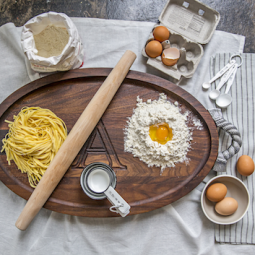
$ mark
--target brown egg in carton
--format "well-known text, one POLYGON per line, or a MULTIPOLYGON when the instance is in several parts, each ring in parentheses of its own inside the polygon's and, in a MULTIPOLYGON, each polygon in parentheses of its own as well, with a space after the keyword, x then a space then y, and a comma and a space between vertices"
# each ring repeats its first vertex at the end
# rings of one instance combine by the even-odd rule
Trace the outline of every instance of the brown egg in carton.
POLYGON ((220 16, 218 12, 201 3, 196 0, 189 0, 185 1, 181 0, 170 0, 164 8, 159 18, 159 24, 155 25, 148 38, 142 51, 142 55, 148 58, 147 64, 167 74, 177 80, 179 80, 183 77, 188 78, 192 77, 204 53, 203 44, 208 43, 212 36, 220 19, 220 16), (156 56, 150 53, 148 49, 153 46, 160 53, 159 46, 160 43, 162 47, 162 50, 160 54, 156 56), (179 55, 177 61, 173 61, 175 57, 178 51, 179 55), (167 57, 164 53, 166 50, 171 52, 167 57), (167 60, 170 59, 169 65, 165 60, 167 60), (158 41, 157 43, 153 41, 158 41))

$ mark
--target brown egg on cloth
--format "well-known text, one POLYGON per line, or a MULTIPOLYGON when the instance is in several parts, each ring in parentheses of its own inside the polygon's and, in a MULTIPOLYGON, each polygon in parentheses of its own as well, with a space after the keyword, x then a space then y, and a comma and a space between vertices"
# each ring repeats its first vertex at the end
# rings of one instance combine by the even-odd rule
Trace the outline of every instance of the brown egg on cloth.
POLYGON ((160 42, 162 42, 169 39, 170 35, 170 33, 168 29, 166 27, 162 26, 157 26, 153 31, 153 33, 154 39, 160 42))
POLYGON ((180 53, 179 49, 172 47, 174 48, 168 48, 163 51, 162 56, 162 60, 163 64, 168 65, 166 66, 171 66, 175 65, 178 61, 180 57, 180 53))
POLYGON ((220 183, 215 183, 211 185, 210 185, 207 190, 206 192, 206 196, 210 201, 214 202, 218 202, 222 200, 223 200, 227 193, 227 188, 224 184, 220 183))
POLYGON ((234 198, 230 197, 226 197, 215 205, 215 208, 216 212, 222 215, 226 215, 225 216, 233 214, 237 209, 238 207, 238 203, 234 198))
POLYGON ((254 171, 254 162, 252 158, 247 155, 244 155, 240 156, 237 162, 237 169, 240 174, 244 176, 248 176, 252 174, 254 171))
POLYGON ((148 56, 152 58, 155 58, 161 55, 163 48, 160 42, 155 40, 151 40, 153 41, 148 42, 145 48, 145 51, 148 56))

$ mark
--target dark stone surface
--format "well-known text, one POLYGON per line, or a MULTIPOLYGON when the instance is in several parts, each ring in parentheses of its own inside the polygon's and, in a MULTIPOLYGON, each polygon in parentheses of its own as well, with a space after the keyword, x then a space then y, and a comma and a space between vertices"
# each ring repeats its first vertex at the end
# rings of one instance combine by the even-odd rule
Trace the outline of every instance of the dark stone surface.
POLYGON ((33 17, 42 13, 50 11, 61 12, 66 14, 71 17, 88 17, 103 18, 107 19, 106 10, 107 0, 59 0, 4 0, 0 0, 0 26, 8 22, 13 22, 16 26, 20 26, 24 25, 27 21, 33 17))
MULTIPOLYGON (((0 26, 8 22, 12 22, 17 26, 21 26, 31 18, 39 14, 50 11, 62 12, 71 17, 89 17, 109 19, 119 19, 126 20, 147 21, 156 22, 163 8, 168 1, 168 0, 93 0, 41 0, 0 0, 0 26)), ((245 48, 244 52, 250 53, 255 52, 254 33, 255 35, 255 0, 200 0, 205 4, 218 11, 221 15, 221 19, 216 30, 220 30, 232 33, 244 35, 246 38, 245 48)))

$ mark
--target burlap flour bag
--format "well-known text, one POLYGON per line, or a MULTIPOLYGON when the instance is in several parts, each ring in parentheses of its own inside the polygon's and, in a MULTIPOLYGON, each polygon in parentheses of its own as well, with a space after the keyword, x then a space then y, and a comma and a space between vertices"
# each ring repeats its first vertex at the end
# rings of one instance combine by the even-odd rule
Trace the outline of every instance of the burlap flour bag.
POLYGON ((31 65, 32 69, 38 72, 48 72, 63 71, 78 68, 82 65, 84 58, 84 49, 76 27, 70 18, 66 14, 53 12, 47 12, 49 13, 44 13, 33 18, 24 25, 21 36, 21 44, 26 55, 31 65))

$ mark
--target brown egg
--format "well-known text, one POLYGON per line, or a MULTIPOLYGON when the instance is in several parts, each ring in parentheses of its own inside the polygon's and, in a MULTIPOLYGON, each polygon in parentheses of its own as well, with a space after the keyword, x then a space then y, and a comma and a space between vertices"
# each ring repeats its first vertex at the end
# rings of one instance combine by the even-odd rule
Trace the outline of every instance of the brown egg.
POLYGON ((153 31, 153 33, 154 39, 160 42, 162 42, 169 39, 170 35, 170 33, 168 29, 166 27, 162 26, 157 26, 153 31))
POLYGON ((214 183, 208 187, 206 192, 206 196, 210 201, 214 202, 218 202, 222 200, 223 200, 227 193, 227 188, 224 184, 220 183, 214 183))
POLYGON ((163 64, 168 65, 166 66, 171 66, 175 65, 178 61, 180 57, 180 53, 179 49, 172 47, 174 48, 168 48, 163 51, 161 59, 162 59, 163 64))
POLYGON ((153 40, 148 43, 147 44, 145 48, 145 51, 148 56, 152 58, 155 58, 161 55, 163 48, 160 42, 156 41, 157 40, 153 40))
POLYGON ((247 155, 243 155, 241 156, 240 156, 237 162, 237 169, 240 174, 244 176, 248 176, 252 174, 254 171, 254 162, 251 157, 250 157, 247 155))
POLYGON ((215 208, 216 212, 222 215, 226 215, 225 216, 233 214, 237 209, 238 207, 238 203, 234 198, 230 197, 226 197, 215 205, 215 208))

